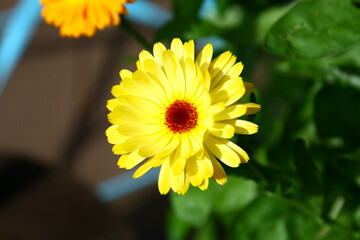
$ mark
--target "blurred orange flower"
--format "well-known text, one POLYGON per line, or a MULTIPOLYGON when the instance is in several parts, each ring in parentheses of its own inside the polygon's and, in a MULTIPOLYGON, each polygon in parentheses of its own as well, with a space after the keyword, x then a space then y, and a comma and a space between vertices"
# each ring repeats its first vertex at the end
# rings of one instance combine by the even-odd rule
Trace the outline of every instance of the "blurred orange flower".
POLYGON ((40 0, 41 4, 44 6, 42 10, 42 16, 47 24, 52 24, 60 28, 60 35, 66 37, 73 37, 77 38, 83 35, 90 37, 94 35, 97 29, 102 29, 111 25, 115 26, 120 24, 120 15, 126 15, 127 11, 124 5, 126 3, 134 2, 136 0, 40 0))

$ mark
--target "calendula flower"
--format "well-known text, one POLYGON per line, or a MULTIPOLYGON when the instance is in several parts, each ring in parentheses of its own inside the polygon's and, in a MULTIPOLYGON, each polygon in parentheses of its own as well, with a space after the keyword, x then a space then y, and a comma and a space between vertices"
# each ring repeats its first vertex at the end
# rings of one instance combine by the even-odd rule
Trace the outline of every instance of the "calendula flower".
POLYGON ((77 38, 83 35, 90 37, 94 35, 97 29, 102 29, 111 25, 119 25, 120 21, 120 15, 126 15, 127 11, 124 4, 129 2, 133 2, 136 0, 40 0, 41 4, 44 6, 42 10, 42 16, 48 24, 52 24, 60 28, 60 36, 73 37, 77 38))
POLYGON ((225 172, 219 161, 231 167, 238 167, 240 163, 245 163, 250 159, 245 151, 230 140, 236 134, 252 134, 258 132, 258 125, 238 118, 244 115, 253 114, 260 110, 260 105, 253 103, 237 101, 241 98, 251 93, 254 88, 253 84, 244 82, 239 76, 243 68, 242 62, 236 63, 236 58, 229 51, 220 55, 212 61, 213 48, 211 44, 206 45, 195 59, 194 52, 194 42, 190 41, 183 44, 180 39, 174 39, 171 44, 171 49, 167 50, 162 43, 155 43, 152 56, 148 51, 142 51, 137 62, 137 70, 133 73, 127 70, 120 71, 121 83, 113 87, 112 92, 115 98, 108 101, 107 107, 111 111, 108 115, 108 119, 113 125, 107 129, 106 134, 110 143, 114 144, 113 153, 121 155, 118 164, 120 168, 130 169, 142 163, 134 174, 133 178, 138 178, 152 168, 161 166, 158 182, 160 194, 167 194, 171 187, 177 194, 186 194, 190 184, 204 190, 208 188, 209 178, 213 178, 218 184, 224 184, 227 180, 225 172))

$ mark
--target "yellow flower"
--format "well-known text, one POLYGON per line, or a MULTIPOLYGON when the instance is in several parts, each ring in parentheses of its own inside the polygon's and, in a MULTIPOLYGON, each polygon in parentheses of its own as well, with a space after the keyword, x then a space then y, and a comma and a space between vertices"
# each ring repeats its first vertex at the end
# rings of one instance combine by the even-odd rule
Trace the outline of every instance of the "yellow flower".
POLYGON ((237 101, 242 97, 251 93, 254 88, 253 84, 244 82, 240 76, 243 66, 241 62, 235 64, 237 58, 228 51, 222 54, 212 61, 213 48, 211 44, 206 45, 195 59, 194 54, 194 42, 190 41, 183 44, 180 39, 174 39, 171 44, 171 49, 167 50, 162 43, 155 43, 152 56, 148 51, 142 51, 137 62, 137 70, 133 73, 127 70, 120 71, 121 83, 113 87, 112 92, 115 98, 108 101, 107 107, 111 111, 108 115, 108 119, 113 125, 107 129, 106 134, 110 143, 114 144, 113 153, 121 155, 118 164, 120 168, 130 169, 143 162, 134 174, 133 178, 138 178, 152 168, 161 166, 158 182, 160 194, 167 194, 171 187, 177 194, 185 194, 191 184, 203 190, 208 188, 209 178, 213 178, 218 184, 225 184, 227 178, 223 168, 217 159, 231 167, 238 167, 240 163, 246 163, 249 159, 247 153, 241 148, 229 140, 235 133, 242 134, 252 134, 257 132, 258 128, 256 124, 236 118, 244 115, 253 114, 260 110, 260 105, 253 103, 237 101))
POLYGON ((128 13, 123 3, 132 2, 136 0, 40 0, 41 4, 44 6, 42 10, 42 15, 46 23, 55 25, 60 28, 60 36, 73 37, 77 38, 83 35, 90 37, 95 34, 96 29, 102 29, 110 25, 117 26, 120 22, 120 14, 126 15, 128 13))

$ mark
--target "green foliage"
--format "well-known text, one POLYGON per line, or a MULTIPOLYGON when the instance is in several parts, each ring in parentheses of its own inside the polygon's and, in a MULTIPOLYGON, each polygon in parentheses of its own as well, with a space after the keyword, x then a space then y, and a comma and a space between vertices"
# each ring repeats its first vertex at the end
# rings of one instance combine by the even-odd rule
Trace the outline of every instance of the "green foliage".
POLYGON ((171 195, 174 212, 179 219, 197 227, 201 227, 205 225, 210 217, 212 210, 220 214, 228 214, 235 210, 239 210, 243 208, 257 196, 257 185, 252 181, 233 176, 228 176, 228 183, 222 187, 215 184, 210 184, 208 191, 202 191, 197 188, 191 187, 185 196, 179 196, 175 194, 171 195))
POLYGON ((202 4, 203 0, 173 0, 173 12, 174 16, 173 19, 166 24, 161 29, 156 32, 155 41, 159 41, 163 40, 170 39, 177 37, 183 38, 183 34, 189 30, 193 23, 198 22, 198 12, 202 4))
POLYGON ((360 26, 359 22, 360 16, 360 11, 353 6, 349 0, 315 0, 311 1, 304 1, 297 4, 271 28, 267 36, 265 43, 266 48, 275 53, 291 57, 308 59, 322 57, 332 54, 338 53, 360 41, 360 26))
POLYGON ((349 0, 318 0, 294 1, 258 0, 254 1, 218 0, 218 8, 200 18, 198 14, 202 1, 185 1, 175 0, 174 5, 174 19, 156 33, 156 40, 170 40, 174 37, 180 37, 184 40, 215 36, 222 38, 226 44, 226 50, 231 50, 245 66, 242 76, 245 81, 254 82, 258 90, 246 100, 257 101, 263 108, 257 115, 245 118, 259 124, 259 133, 251 136, 236 136, 231 140, 238 143, 250 156, 250 161, 236 169, 223 166, 229 177, 226 185, 220 186, 211 181, 208 190, 204 191, 191 187, 185 196, 171 195, 171 208, 168 219, 168 239, 219 239, 264 240, 268 239, 285 240, 347 240, 360 239, 360 48, 360 10, 349 0))
POLYGON ((315 100, 315 122, 317 126, 318 135, 325 138, 340 137, 348 142, 343 144, 358 146, 359 146, 360 112, 360 105, 355 103, 360 103, 360 91, 357 90, 348 86, 335 85, 331 85, 323 88, 318 94, 315 100))

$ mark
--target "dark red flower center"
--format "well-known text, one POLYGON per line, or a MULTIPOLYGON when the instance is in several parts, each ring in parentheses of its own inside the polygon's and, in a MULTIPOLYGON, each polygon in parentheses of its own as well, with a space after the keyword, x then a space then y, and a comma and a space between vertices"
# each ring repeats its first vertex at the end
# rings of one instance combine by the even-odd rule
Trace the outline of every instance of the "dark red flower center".
POLYGON ((176 101, 172 103, 169 107, 167 107, 165 115, 165 125, 174 133, 183 133, 189 131, 197 126, 198 114, 195 107, 194 108, 193 104, 189 103, 184 100, 176 100, 176 101))

